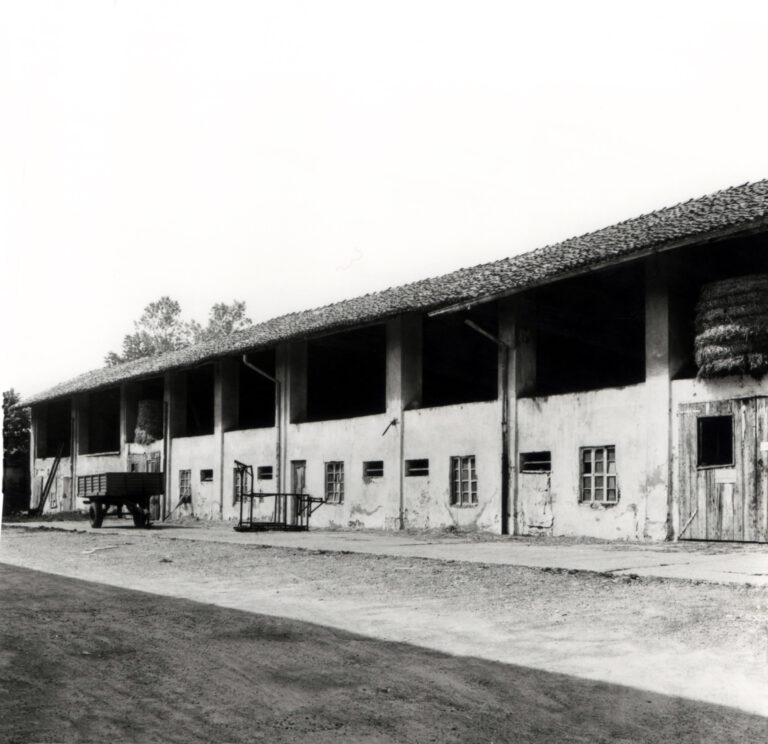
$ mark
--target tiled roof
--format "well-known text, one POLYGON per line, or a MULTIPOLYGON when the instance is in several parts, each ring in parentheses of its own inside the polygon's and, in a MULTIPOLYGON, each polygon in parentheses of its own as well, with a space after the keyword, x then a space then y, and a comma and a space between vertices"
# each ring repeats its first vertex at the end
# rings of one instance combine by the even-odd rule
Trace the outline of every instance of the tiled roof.
POLYGON ((597 231, 509 258, 458 270, 448 274, 392 288, 310 310, 288 314, 255 325, 247 330, 177 351, 88 372, 23 401, 26 405, 150 376, 232 354, 269 347, 281 342, 382 320, 409 311, 430 311, 451 305, 516 291, 567 275, 610 264, 620 259, 723 233, 736 232, 768 218, 768 180, 735 187, 631 219, 597 231))

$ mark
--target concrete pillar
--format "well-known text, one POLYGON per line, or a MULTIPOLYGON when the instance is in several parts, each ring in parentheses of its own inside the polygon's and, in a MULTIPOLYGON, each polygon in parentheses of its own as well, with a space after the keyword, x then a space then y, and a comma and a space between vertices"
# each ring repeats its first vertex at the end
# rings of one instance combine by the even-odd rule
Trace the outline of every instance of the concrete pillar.
POLYGON ((502 408, 502 430, 506 426, 507 454, 506 463, 502 463, 502 491, 507 490, 506 504, 507 514, 502 514, 502 531, 521 535, 522 527, 519 521, 518 494, 518 480, 519 458, 518 435, 519 431, 517 401, 520 396, 534 393, 536 384, 536 339, 534 329, 524 322, 526 303, 531 301, 521 297, 511 297, 499 301, 499 337, 504 346, 499 349, 499 402, 502 408))
MULTIPOLYGON (((128 471, 128 441, 133 440, 133 433, 129 433, 129 397, 128 383, 122 383, 120 386, 120 405, 119 446, 121 465, 123 471, 128 471)), ((133 425, 135 428, 135 416, 133 425)))
POLYGON ((306 420, 307 414, 307 343, 303 341, 289 343, 287 365, 285 370, 287 374, 288 418, 291 423, 298 423, 306 420))
POLYGON ((404 480, 404 466, 405 428, 404 411, 422 405, 422 316, 411 313, 389 320, 386 325, 386 412, 389 425, 382 441, 382 456, 386 473, 391 473, 397 477, 387 477, 386 482, 390 484, 386 499, 385 524, 396 524, 402 529, 405 525, 404 480))
POLYGON ((177 431, 182 431, 186 424, 186 379, 183 373, 165 372, 164 377, 163 402, 164 406, 164 446, 163 467, 165 486, 165 492, 161 507, 161 518, 165 518, 172 508, 173 466, 173 438, 177 431))
MULTIPOLYGON (((288 428, 292 420, 291 383, 292 374, 291 363, 291 344, 281 344, 275 351, 275 378, 279 381, 275 394, 275 417, 277 444, 276 458, 277 466, 277 471, 275 479, 275 491, 280 492, 286 492, 291 490, 290 474, 287 469, 290 462, 288 428)), ((306 383, 305 381, 303 401, 297 404, 297 413, 306 413, 306 383)), ((306 364, 303 365, 303 372, 297 371, 299 375, 303 374, 306 382, 306 364)), ((300 393, 303 387, 297 386, 300 393)), ((306 353, 303 360, 306 362, 306 353)))
POLYGON ((224 493, 224 434, 227 428, 231 423, 231 402, 228 398, 227 382, 232 376, 233 360, 229 359, 217 360, 214 364, 214 454, 213 462, 214 480, 214 489, 218 493, 219 505, 219 517, 223 519, 224 493))
POLYGON ((673 330, 669 279, 671 266, 665 256, 652 256, 646 262, 645 345, 647 432, 645 448, 646 468, 645 496, 646 502, 644 537, 650 539, 664 539, 672 536, 676 515, 673 503, 671 426, 673 413, 671 409, 671 379, 683 362, 678 337, 673 330))
POLYGON ((78 454, 87 454, 89 450, 90 439, 89 438, 88 393, 82 393, 77 395, 73 399, 73 404, 76 410, 77 426, 77 436, 76 449, 78 454))

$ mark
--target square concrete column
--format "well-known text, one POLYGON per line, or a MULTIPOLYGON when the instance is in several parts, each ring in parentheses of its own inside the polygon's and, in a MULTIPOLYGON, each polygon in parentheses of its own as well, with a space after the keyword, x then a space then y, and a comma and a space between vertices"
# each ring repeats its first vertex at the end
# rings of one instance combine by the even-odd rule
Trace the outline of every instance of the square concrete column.
POLYGON ((281 347, 282 351, 281 356, 283 360, 284 384, 281 386, 287 389, 287 409, 288 420, 292 423, 298 423, 306 420, 307 414, 307 343, 302 341, 288 343, 287 349, 281 347))
POLYGON ((214 475, 214 487, 218 493, 219 501, 219 516, 223 518, 224 502, 224 437, 226 432, 234 428, 237 424, 238 398, 239 360, 232 358, 224 358, 214 363, 214 459, 213 463, 214 475))
POLYGON ((163 467, 165 486, 165 492, 161 508, 161 518, 165 518, 171 510, 173 453, 173 440, 175 436, 186 428, 186 378, 184 373, 166 372, 164 376, 163 396, 164 414, 164 429, 163 433, 164 443, 163 467))
POLYGON ((389 320, 386 327, 386 407, 388 412, 392 411, 396 416, 399 411, 419 407, 422 402, 422 320, 419 315, 412 313, 389 320))
POLYGON ((120 413, 119 434, 119 447, 121 464, 122 470, 128 472, 128 442, 133 440, 133 428, 135 428, 135 405, 131 405, 130 395, 131 391, 129 388, 130 383, 122 383, 120 386, 120 398, 119 409, 120 413))
POLYGON ((511 297, 499 301, 499 337, 503 345, 499 350, 499 400, 502 407, 502 436, 506 441, 506 449, 502 464, 502 513, 502 533, 520 534, 518 499, 518 422, 517 399, 522 395, 535 393, 536 377, 536 342, 535 331, 531 325, 524 322, 528 301, 522 297, 511 297))
POLYGON ((385 473, 391 473, 397 477, 387 478, 388 488, 385 498, 385 524, 397 524, 400 528, 404 527, 404 445, 406 434, 404 412, 411 408, 416 408, 422 404, 422 318, 414 312, 388 320, 386 326, 386 410, 388 425, 382 439, 385 473))
POLYGON ((676 514, 673 503, 671 427, 674 413, 671 409, 671 380, 683 364, 684 359, 677 329, 681 322, 670 287, 674 256, 651 256, 646 262, 645 345, 646 373, 645 392, 647 404, 646 471, 645 495, 646 505, 644 536, 650 539, 664 539, 672 536, 676 514))
POLYGON ((78 454, 84 454, 88 452, 89 448, 89 426, 88 405, 89 407, 88 393, 81 393, 73 397, 73 405, 76 411, 77 425, 77 441, 73 444, 78 454))

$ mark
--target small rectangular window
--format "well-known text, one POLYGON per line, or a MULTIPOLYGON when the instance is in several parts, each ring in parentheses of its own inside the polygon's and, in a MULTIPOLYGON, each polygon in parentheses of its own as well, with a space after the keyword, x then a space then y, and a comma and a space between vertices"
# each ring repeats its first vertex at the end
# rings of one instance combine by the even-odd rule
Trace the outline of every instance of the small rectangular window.
POLYGON ((374 478, 383 477, 384 471, 384 465, 383 461, 367 461, 363 463, 363 478, 374 478))
POLYGON ((191 499, 191 469, 179 470, 179 493, 180 499, 191 499))
POLYGON ((257 469, 257 480, 273 480, 273 466, 259 466, 257 469))
POLYGON ((551 472, 551 451, 540 451, 536 452, 520 453, 520 471, 523 473, 547 473, 551 472))
POLYGON ((477 504, 477 483, 475 465, 475 455, 450 458, 451 476, 451 505, 458 506, 469 506, 477 504))
POLYGON ((615 445, 596 447, 587 447, 581 448, 581 478, 580 501, 587 503, 617 503, 618 495, 615 445))
POLYGON ((730 414, 725 416, 717 416, 701 417, 697 419, 697 467, 729 467, 734 464, 733 453, 733 418, 730 414))
POLYGON ((405 461, 405 475, 409 477, 422 476, 429 476, 429 459, 414 459, 405 461))
POLYGON ((213 469, 202 469, 200 472, 200 482, 209 482, 213 481, 213 469))
POLYGON ((326 473, 325 494, 326 503, 343 504, 344 492, 344 463, 339 461, 325 462, 326 473))

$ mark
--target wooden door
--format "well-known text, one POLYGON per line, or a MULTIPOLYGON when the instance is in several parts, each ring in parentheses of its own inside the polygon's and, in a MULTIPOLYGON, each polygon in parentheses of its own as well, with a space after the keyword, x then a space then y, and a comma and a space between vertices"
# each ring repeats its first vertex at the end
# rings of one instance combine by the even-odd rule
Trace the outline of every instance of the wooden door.
POLYGON ((680 466, 679 493, 679 538, 684 539, 767 542, 768 535, 768 399, 760 397, 680 405, 679 413, 680 439, 678 454, 680 466))
POLYGON ((287 518, 287 524, 294 525, 298 523, 299 504, 296 495, 305 493, 305 487, 306 461, 291 461, 291 495, 287 497, 287 507, 288 511, 287 518))
POLYGON ((291 488, 291 493, 296 494, 305 494, 306 484, 305 478, 306 474, 306 461, 302 460, 300 461, 292 461, 291 464, 292 469, 291 488))

